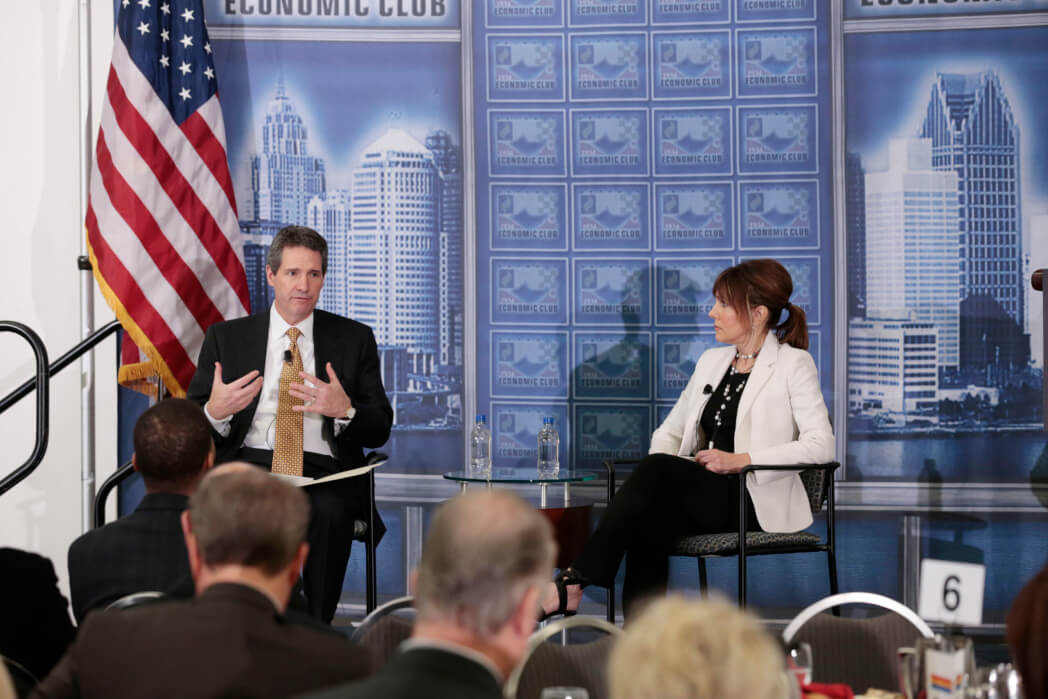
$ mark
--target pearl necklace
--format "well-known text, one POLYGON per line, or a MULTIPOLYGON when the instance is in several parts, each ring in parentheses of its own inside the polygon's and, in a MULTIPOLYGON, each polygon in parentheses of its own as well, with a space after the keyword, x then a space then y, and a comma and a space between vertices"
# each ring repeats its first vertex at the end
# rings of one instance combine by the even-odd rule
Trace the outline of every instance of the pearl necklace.
POLYGON ((735 355, 735 359, 754 359, 759 355, 759 350, 751 354, 743 354, 737 351, 735 355))

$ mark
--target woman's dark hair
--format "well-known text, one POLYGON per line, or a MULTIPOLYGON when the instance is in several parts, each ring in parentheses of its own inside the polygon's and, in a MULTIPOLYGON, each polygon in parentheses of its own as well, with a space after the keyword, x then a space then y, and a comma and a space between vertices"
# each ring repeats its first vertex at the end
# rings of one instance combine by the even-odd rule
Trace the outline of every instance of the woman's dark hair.
POLYGON ((1013 601, 1006 620, 1006 637, 1013 661, 1021 677, 1026 697, 1048 697, 1048 666, 1045 662, 1045 650, 1048 645, 1048 567, 1044 567, 1032 580, 1025 584, 1013 601))
POLYGON ((773 259, 763 258, 746 261, 722 271, 714 281, 713 292, 736 311, 741 318, 749 318, 753 307, 764 305, 769 311, 769 329, 774 331, 778 340, 805 351, 808 347, 808 331, 804 310, 788 302, 793 290, 793 282, 788 272, 782 264, 773 259), (784 311, 788 312, 786 318, 780 322, 784 311))

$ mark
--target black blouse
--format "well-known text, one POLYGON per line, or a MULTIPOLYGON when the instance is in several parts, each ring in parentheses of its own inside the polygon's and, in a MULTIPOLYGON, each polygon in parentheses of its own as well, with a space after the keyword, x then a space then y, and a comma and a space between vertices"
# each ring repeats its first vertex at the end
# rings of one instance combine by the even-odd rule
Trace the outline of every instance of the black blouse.
POLYGON ((700 416, 699 424, 707 440, 706 444, 700 444, 699 449, 717 449, 733 454, 735 450, 734 438, 739 401, 750 373, 737 373, 732 365, 714 391, 700 416))

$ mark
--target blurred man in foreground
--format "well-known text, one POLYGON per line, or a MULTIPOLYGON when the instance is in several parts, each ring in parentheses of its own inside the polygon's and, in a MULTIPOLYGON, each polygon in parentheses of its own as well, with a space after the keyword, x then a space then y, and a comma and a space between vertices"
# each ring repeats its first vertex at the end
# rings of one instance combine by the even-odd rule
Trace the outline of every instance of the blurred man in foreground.
POLYGON ((310 510, 306 496, 297 488, 246 464, 230 464, 207 475, 189 501, 189 508, 182 516, 182 528, 198 596, 188 601, 167 601, 125 610, 91 614, 81 628, 75 643, 52 673, 37 687, 37 697, 180 697, 211 696, 282 697, 360 677, 367 672, 366 653, 344 639, 288 623, 283 612, 308 550, 305 540, 310 510))
POLYGON ((486 491, 462 495, 442 505, 434 515, 414 580, 417 614, 413 636, 402 645, 397 655, 376 675, 364 682, 310 695, 315 699, 396 699, 412 697, 471 699, 500 699, 502 683, 525 652, 539 606, 539 593, 554 562, 555 547, 549 522, 519 497, 507 491, 486 491))

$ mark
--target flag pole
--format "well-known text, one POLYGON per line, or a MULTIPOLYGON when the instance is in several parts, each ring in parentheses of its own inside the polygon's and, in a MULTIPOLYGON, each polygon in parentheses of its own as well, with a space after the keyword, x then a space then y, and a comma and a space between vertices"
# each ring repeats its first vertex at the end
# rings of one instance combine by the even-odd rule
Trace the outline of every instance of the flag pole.
MULTIPOLYGON (((91 0, 79 0, 78 11, 79 51, 79 129, 80 163, 79 181, 80 189, 80 254, 77 265, 80 276, 80 338, 85 340, 94 330, 94 295, 93 276, 88 255, 86 236, 83 226, 86 219, 92 156, 91 26, 91 0)), ((84 533, 91 528, 95 487, 95 392, 94 351, 82 354, 80 361, 81 385, 80 399, 81 411, 81 528, 84 533)))

